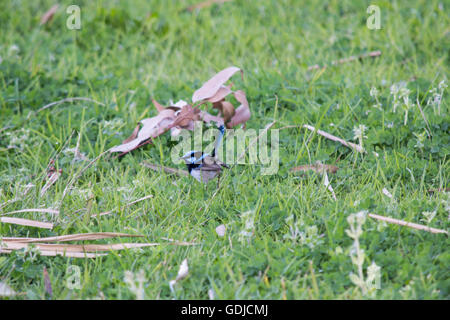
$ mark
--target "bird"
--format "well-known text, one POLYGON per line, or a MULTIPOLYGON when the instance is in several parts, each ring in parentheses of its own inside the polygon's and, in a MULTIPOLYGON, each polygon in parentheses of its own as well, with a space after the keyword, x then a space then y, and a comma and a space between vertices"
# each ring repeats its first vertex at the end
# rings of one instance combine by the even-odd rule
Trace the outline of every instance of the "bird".
POLYGON ((216 159, 217 149, 225 133, 225 129, 223 125, 220 125, 219 128, 220 133, 217 139, 213 150, 211 155, 202 151, 189 151, 180 159, 184 159, 188 170, 189 174, 198 181, 207 184, 210 180, 220 176, 223 168, 229 168, 229 166, 222 162, 216 159))

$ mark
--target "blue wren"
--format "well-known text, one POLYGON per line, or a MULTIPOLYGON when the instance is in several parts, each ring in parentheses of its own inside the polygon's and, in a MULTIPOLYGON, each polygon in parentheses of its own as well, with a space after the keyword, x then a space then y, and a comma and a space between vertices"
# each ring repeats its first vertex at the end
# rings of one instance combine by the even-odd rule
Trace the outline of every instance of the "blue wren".
POLYGON ((218 138, 217 138, 213 152, 210 155, 201 151, 190 151, 181 158, 185 160, 189 174, 193 177, 200 182, 206 183, 212 179, 218 177, 222 171, 222 167, 230 168, 225 164, 216 159, 216 151, 225 133, 225 129, 222 124, 219 128, 220 133, 218 138))

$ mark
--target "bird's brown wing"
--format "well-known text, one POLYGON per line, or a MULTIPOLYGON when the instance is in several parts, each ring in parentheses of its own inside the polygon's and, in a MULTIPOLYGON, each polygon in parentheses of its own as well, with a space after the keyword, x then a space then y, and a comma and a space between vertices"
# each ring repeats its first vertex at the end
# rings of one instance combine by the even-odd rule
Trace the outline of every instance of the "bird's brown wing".
POLYGON ((222 167, 229 168, 229 166, 215 158, 210 156, 208 156, 203 159, 203 164, 214 166, 218 166, 221 170, 222 167))

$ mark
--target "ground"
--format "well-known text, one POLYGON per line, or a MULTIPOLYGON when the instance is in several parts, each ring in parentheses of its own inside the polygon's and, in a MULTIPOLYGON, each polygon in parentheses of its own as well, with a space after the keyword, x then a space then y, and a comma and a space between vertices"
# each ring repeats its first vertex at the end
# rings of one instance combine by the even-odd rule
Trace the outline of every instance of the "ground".
POLYGON ((448 92, 444 87, 449 74, 449 3, 444 1, 256 1, 229 1, 189 12, 183 9, 197 1, 75 1, 81 10, 81 30, 71 30, 65 25, 70 15, 65 10, 74 1, 62 1, 53 19, 42 26, 39 19, 55 2, 51 1, 0 1, 0 215, 26 208, 60 209, 59 217, 41 213, 20 213, 13 216, 56 223, 52 230, 0 223, 1 237, 37 237, 92 232, 119 232, 145 235, 138 239, 106 239, 95 243, 132 242, 159 242, 160 246, 111 252, 108 256, 91 259, 36 256, 20 251, 0 255, 0 279, 19 294, 12 299, 132 299, 140 296, 125 279, 142 276, 144 299, 314 299, 449 299, 449 236, 381 222, 366 215, 372 213, 445 230, 449 228, 449 136, 448 92), (217 72, 229 66, 241 67, 245 76, 233 76, 234 85, 246 92, 252 114, 246 129, 261 129, 276 120, 272 129, 279 129, 280 167, 275 175, 261 175, 261 164, 235 166, 221 178, 219 191, 215 182, 203 186, 191 177, 180 177, 150 170, 142 165, 142 161, 183 169, 183 165, 172 163, 170 133, 119 159, 106 154, 81 173, 89 161, 75 161, 69 149, 77 147, 90 161, 128 137, 139 120, 156 115, 151 98, 165 105, 180 99, 189 100, 195 90, 217 72), (291 172, 292 167, 319 162, 340 167, 336 174, 327 174, 337 200, 325 186, 322 174, 291 172), (300 127, 305 123, 362 146, 368 151, 363 154, 300 127), (365 254, 359 269, 348 217, 366 218, 358 242, 365 254), (62 176, 41 196, 48 164, 53 158, 62 176), (371 3, 379 7, 380 30, 367 27, 368 7, 371 3), (362 270, 364 278, 378 278, 375 291, 353 279, 362 270), (190 268, 187 277, 170 286, 185 258, 190 268), (380 50, 381 55, 332 65, 332 61, 363 55, 380 50), (83 97, 91 99, 61 103, 39 111, 47 104, 70 97, 83 97), (71 287, 66 280, 80 270, 79 286, 71 287), (196 242, 195 246, 172 246, 168 240, 196 242), (45 286, 44 266, 52 286, 51 296, 45 286), (93 218, 89 215, 114 209, 111 215, 93 218), (132 206, 125 204, 148 195, 154 196, 132 206), (223 223, 227 230, 221 238, 215 229, 223 223), (64 189, 73 181, 71 192, 63 197, 64 189), (404 85, 410 92, 394 93, 404 85), (308 66, 316 65, 329 67, 309 70, 308 66), (363 129, 358 140, 358 128, 363 129))

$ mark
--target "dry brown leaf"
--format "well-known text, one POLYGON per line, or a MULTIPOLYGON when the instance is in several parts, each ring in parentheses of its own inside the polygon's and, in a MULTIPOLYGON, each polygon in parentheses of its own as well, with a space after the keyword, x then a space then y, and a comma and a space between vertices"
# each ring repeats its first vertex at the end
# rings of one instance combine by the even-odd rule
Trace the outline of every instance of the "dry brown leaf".
POLYGON ((205 111, 201 111, 200 114, 200 118, 206 123, 214 122, 219 126, 225 123, 222 117, 212 115, 205 111))
POLYGON ((44 278, 44 282, 45 290, 50 297, 52 297, 53 292, 52 291, 52 287, 51 282, 46 268, 44 265, 43 272, 44 278))
POLYGON ((152 99, 152 101, 154 105, 158 112, 161 112, 166 108, 160 104, 154 99, 152 99))
POLYGON ((43 25, 51 21, 59 6, 59 4, 56 4, 52 6, 41 18, 40 24, 43 25))
POLYGON ((141 120, 142 127, 139 131, 136 138, 126 143, 114 147, 109 150, 111 152, 120 152, 125 153, 135 149, 151 138, 157 137, 169 129, 174 120, 174 115, 175 111, 171 109, 166 108, 154 117, 141 120))
POLYGON ((223 118, 223 120, 226 124, 235 114, 235 109, 231 102, 225 101, 221 101, 213 103, 213 108, 215 108, 219 110, 220 112, 220 114, 223 118))
POLYGON ((138 133, 140 129, 140 125, 137 125, 130 136, 126 139, 122 141, 122 144, 126 144, 131 141, 137 138, 138 133))
POLYGON ((223 84, 216 93, 215 95, 205 100, 212 103, 215 103, 221 101, 230 94, 232 93, 231 86, 232 85, 227 86, 223 86, 223 84))
POLYGON ((193 108, 191 105, 187 104, 181 108, 181 110, 176 112, 175 115, 176 118, 170 126, 170 128, 177 127, 185 128, 191 130, 195 129, 194 128, 194 124, 193 126, 194 121, 198 121, 200 118, 200 110, 197 108, 193 108))
POLYGON ((241 90, 239 90, 233 93, 237 101, 239 101, 241 104, 235 111, 234 115, 228 123, 226 124, 227 128, 231 128, 239 124, 242 124, 249 120, 251 115, 248 102, 245 93, 241 90))
POLYGON ((318 163, 317 163, 313 165, 304 165, 295 167, 290 170, 293 172, 306 172, 311 170, 321 174, 325 172, 332 173, 336 173, 339 168, 337 166, 324 164, 318 163))
POLYGON ((45 222, 38 221, 20 218, 4 217, 0 217, 0 222, 2 223, 6 223, 19 225, 35 227, 47 229, 52 229, 53 227, 53 223, 45 222))
POLYGON ((232 76, 238 71, 243 71, 239 68, 235 67, 228 67, 215 75, 210 79, 206 82, 205 82, 201 88, 195 91, 192 97, 192 101, 193 103, 207 99, 213 97, 223 85, 232 76))
POLYGON ((378 215, 369 213, 368 216, 372 218, 394 224, 396 224, 408 227, 419 230, 427 231, 433 233, 440 233, 447 234, 449 233, 445 230, 433 228, 427 226, 401 220, 393 218, 378 215))
POLYGON ((4 237, 0 238, 0 240, 7 242, 19 242, 23 243, 46 242, 60 242, 73 241, 96 240, 109 238, 122 237, 145 237, 142 235, 135 235, 122 233, 104 232, 100 232, 96 233, 90 233, 74 234, 59 236, 39 238, 31 238, 9 237, 4 237))

